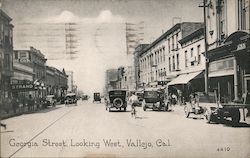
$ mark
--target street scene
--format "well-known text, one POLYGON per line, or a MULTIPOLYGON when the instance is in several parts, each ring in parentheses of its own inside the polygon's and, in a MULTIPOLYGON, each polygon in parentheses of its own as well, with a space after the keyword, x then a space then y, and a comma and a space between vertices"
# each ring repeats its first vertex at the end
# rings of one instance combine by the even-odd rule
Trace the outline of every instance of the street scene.
POLYGON ((250 33, 250 13, 249 0, 100 0, 0 0, 0 119, 1 123, 0 132, 0 157, 133 157, 212 158, 246 158, 250 157, 250 33))
POLYGON ((95 103, 83 101, 79 101, 77 106, 71 106, 59 105, 55 108, 51 108, 34 113, 8 119, 2 122, 8 124, 8 129, 1 134, 1 139, 2 157, 39 157, 42 155, 44 157, 157 157, 195 157, 248 157, 249 153, 249 138, 248 140, 249 128, 244 126, 233 128, 229 125, 215 124, 206 124, 203 120, 196 116, 187 120, 183 114, 183 107, 175 107, 173 111, 166 112, 154 111, 149 110, 145 112, 138 106, 137 119, 130 117, 130 109, 125 112, 118 112, 115 110, 111 112, 107 112, 103 103, 95 103), (235 152, 237 151, 246 151, 244 152, 235 152), (27 143, 25 147, 23 143, 27 143))

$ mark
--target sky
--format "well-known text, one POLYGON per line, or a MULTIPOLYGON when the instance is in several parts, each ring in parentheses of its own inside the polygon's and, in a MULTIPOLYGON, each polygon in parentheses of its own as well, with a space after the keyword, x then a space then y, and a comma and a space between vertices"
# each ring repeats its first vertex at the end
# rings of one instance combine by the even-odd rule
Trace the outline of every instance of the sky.
POLYGON ((105 70, 111 68, 116 68, 120 66, 126 66, 132 64, 131 57, 127 57, 126 52, 126 27, 125 23, 130 23, 140 25, 140 32, 144 33, 141 43, 151 43, 163 33, 172 27, 176 22, 201 22, 203 18, 202 15, 202 8, 198 7, 202 0, 0 0, 2 9, 13 19, 12 23, 14 27, 13 33, 14 49, 29 49, 29 46, 33 46, 41 51, 47 58, 47 65, 62 69, 74 71, 74 80, 78 87, 86 93, 92 93, 96 91, 101 91, 104 86, 104 82, 105 70), (76 36, 76 54, 72 55, 66 54, 65 43, 65 23, 75 23, 74 27, 76 36))

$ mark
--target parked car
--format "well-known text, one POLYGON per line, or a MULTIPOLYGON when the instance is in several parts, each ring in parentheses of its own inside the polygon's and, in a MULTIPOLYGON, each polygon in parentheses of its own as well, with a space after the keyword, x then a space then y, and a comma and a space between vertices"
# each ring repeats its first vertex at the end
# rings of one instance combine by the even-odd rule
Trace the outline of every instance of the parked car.
POLYGON ((65 105, 72 104, 78 105, 77 104, 77 98, 75 93, 68 93, 65 97, 65 105))
POLYGON ((97 93, 94 93, 93 103, 98 101, 99 102, 101 103, 101 97, 100 93, 96 92, 97 93))
POLYGON ((56 99, 54 95, 48 95, 47 97, 46 95, 46 100, 45 104, 48 106, 52 106, 55 107, 56 103, 56 99))
POLYGON ((111 108, 113 108, 117 109, 121 111, 123 108, 123 111, 126 111, 127 105, 126 94, 126 90, 112 90, 108 92, 108 97, 109 98, 105 99, 106 110, 111 111, 111 108))
POLYGON ((162 110, 167 111, 169 107, 169 103, 165 100, 164 95, 164 91, 163 91, 159 89, 154 88, 150 89, 146 89, 144 92, 143 99, 144 97, 143 110, 146 111, 146 109, 158 110, 162 110))

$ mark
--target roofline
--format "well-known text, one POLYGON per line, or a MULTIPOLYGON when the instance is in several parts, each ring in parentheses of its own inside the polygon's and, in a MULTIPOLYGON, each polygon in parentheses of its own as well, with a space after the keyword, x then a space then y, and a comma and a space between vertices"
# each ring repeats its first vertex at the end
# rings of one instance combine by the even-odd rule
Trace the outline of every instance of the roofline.
POLYGON ((5 13, 2 9, 0 9, 0 13, 3 14, 3 17, 10 21, 12 21, 12 18, 5 13))
POLYGON ((152 43, 145 47, 147 48, 143 49, 143 53, 142 54, 153 47, 154 46, 160 41, 170 34, 174 31, 178 29, 179 27, 180 29, 181 24, 185 23, 184 22, 182 23, 178 23, 176 24, 171 28, 167 31, 154 41, 152 42, 154 43, 152 43))
POLYGON ((147 48, 143 49, 141 54, 140 55, 144 53, 153 47, 163 39, 179 28, 182 28, 180 27, 184 24, 190 23, 191 24, 199 24, 197 23, 201 24, 203 22, 180 22, 182 23, 178 23, 176 24, 168 30, 153 42, 147 46, 145 47, 147 48))
POLYGON ((200 35, 203 35, 204 37, 204 27, 202 27, 198 29, 190 34, 183 38, 178 41, 181 45, 190 40, 200 35))

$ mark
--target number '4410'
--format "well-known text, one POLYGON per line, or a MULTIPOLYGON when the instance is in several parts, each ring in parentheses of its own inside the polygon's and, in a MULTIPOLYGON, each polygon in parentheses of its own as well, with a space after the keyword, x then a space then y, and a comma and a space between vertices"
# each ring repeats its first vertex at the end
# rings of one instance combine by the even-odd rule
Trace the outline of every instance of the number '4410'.
POLYGON ((223 152, 224 151, 225 152, 230 151, 230 147, 218 147, 217 150, 219 152, 223 152))

